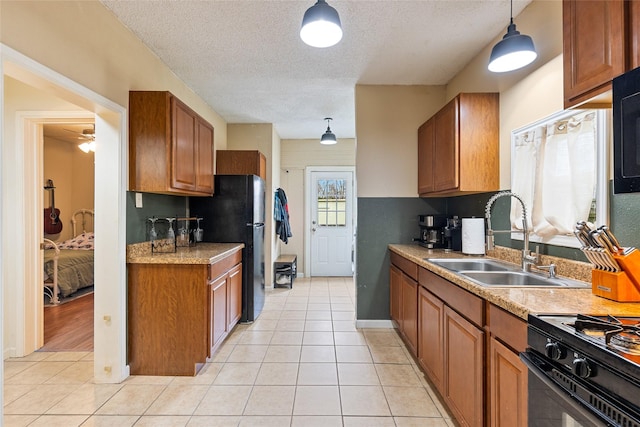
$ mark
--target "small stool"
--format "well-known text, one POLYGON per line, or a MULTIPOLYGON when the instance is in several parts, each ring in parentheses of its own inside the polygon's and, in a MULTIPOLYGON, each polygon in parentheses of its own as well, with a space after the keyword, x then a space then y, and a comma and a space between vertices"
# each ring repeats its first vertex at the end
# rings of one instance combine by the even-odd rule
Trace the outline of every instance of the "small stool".
POLYGON ((297 255, 280 255, 274 262, 274 287, 285 287, 292 288, 293 282, 297 274, 297 255))

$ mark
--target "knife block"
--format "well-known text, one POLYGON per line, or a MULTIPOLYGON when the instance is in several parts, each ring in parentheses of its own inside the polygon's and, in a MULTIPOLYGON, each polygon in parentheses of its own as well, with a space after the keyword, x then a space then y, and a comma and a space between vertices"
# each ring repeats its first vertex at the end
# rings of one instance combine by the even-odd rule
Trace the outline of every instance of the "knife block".
POLYGON ((640 252, 634 249, 629 253, 625 255, 614 254, 614 257, 622 269, 620 272, 611 272, 595 269, 592 270, 592 293, 598 296, 619 302, 640 302, 640 252))

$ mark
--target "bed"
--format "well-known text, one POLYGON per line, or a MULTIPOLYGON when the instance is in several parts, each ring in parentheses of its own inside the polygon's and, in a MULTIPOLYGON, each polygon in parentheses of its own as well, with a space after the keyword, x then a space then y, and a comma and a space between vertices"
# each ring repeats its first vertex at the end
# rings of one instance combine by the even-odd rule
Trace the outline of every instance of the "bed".
POLYGON ((87 209, 80 209, 73 213, 71 221, 73 234, 73 238, 60 242, 54 242, 48 239, 44 239, 44 290, 51 304, 59 304, 61 301, 60 297, 65 298, 83 289, 94 285, 94 233, 88 229, 93 229, 94 211, 87 209), (81 218, 82 232, 77 235, 77 218, 81 218))

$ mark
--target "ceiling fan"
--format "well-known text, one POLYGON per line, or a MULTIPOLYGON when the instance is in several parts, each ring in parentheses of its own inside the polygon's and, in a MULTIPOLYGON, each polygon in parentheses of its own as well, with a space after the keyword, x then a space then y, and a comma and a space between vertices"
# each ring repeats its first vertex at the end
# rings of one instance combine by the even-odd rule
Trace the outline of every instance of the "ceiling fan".
POLYGON ((78 146, 83 152, 88 153, 91 151, 95 152, 95 125, 92 125, 92 129, 84 129, 80 132, 74 130, 68 129, 63 129, 69 132, 76 134, 78 139, 86 141, 78 145, 78 146))
POLYGON ((78 135, 77 138, 89 141, 95 141, 95 125, 90 129, 83 129, 81 133, 75 130, 65 128, 64 130, 75 134, 78 135))

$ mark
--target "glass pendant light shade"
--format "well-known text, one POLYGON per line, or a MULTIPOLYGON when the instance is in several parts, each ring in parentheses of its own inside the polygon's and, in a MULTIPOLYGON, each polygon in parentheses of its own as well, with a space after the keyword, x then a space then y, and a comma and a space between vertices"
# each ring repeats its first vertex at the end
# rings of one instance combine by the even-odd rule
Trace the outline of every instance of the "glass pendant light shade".
POLYGON ((529 64, 535 60, 537 56, 533 42, 530 36, 519 34, 514 23, 512 18, 508 29, 502 40, 495 45, 492 50, 488 67, 489 71, 496 72, 505 72, 515 70, 523 67, 529 64))
POLYGON ((325 0, 317 0, 317 3, 306 11, 304 15, 300 32, 301 39, 308 45, 321 48, 333 46, 341 40, 342 36, 342 30, 339 16, 336 10, 327 4, 325 0))
POLYGON ((327 129, 323 135, 322 136, 320 142, 325 145, 332 145, 337 143, 337 140, 335 134, 333 134, 330 128, 329 124, 332 119, 333 118, 325 118, 326 121, 327 119, 328 124, 327 129))
POLYGON ((96 145, 95 141, 90 141, 92 142, 85 142, 79 145, 77 147, 85 153, 89 153, 90 151, 95 152, 95 145, 96 145))

